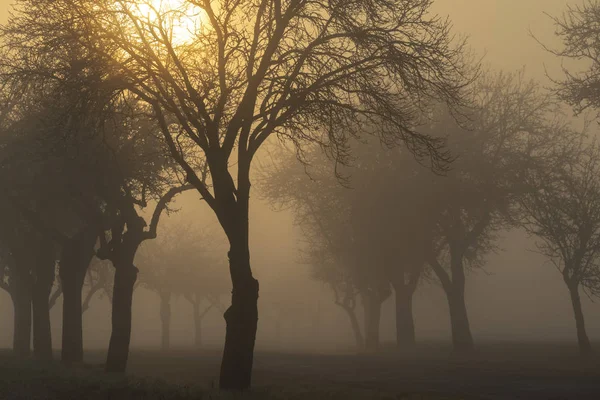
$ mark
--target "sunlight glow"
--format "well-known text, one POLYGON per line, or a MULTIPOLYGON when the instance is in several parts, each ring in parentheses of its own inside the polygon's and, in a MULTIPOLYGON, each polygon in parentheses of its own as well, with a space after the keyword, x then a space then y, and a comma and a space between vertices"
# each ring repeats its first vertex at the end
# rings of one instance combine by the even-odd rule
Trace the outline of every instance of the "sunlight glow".
POLYGON ((193 41, 195 35, 201 30, 206 17, 206 13, 198 7, 185 0, 143 0, 136 2, 135 9, 136 14, 152 23, 156 23, 162 18, 163 24, 172 36, 172 42, 177 45, 184 44, 193 41))

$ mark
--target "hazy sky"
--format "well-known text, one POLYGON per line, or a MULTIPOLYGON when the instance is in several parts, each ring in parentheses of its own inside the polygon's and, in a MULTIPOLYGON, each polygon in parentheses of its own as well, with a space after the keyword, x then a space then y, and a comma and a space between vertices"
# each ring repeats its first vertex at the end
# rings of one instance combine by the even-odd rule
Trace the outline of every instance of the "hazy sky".
POLYGON ((485 61, 495 68, 514 69, 527 66, 527 71, 535 76, 543 76, 545 63, 553 72, 560 63, 555 57, 547 53, 529 34, 530 29, 544 44, 551 44, 555 43, 553 22, 547 14, 558 17, 565 9, 568 4, 578 4, 581 0, 436 0, 434 9, 441 14, 449 14, 457 32, 469 35, 471 45, 477 52, 486 53, 485 61))
MULTIPOLYGON (((527 70, 536 75, 543 73, 543 62, 556 67, 557 61, 545 52, 527 33, 530 28, 542 41, 550 43, 553 38, 553 26, 551 21, 545 13, 552 15, 559 15, 565 8, 567 4, 577 4, 582 0, 436 0, 433 9, 441 15, 450 15, 457 32, 469 35, 471 46, 480 53, 487 52, 486 61, 494 66, 507 69, 515 69, 527 65, 527 70)), ((0 0, 0 19, 4 19, 12 0, 0 0)))

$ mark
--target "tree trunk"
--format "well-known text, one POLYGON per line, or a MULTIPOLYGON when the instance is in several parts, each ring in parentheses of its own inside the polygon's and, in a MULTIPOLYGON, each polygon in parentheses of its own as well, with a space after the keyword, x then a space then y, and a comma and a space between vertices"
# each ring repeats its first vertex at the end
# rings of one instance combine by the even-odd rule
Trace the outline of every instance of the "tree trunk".
POLYGON ((450 265, 452 274, 452 280, 438 263, 434 259, 430 263, 441 282, 447 297, 449 309, 453 347, 455 351, 462 352, 469 351, 474 348, 474 343, 470 327, 465 301, 465 284, 466 280, 462 258, 462 253, 459 251, 453 252, 453 248, 451 245, 451 261, 450 265))
POLYGON ((230 307, 225 311, 224 316, 226 323, 226 335, 220 375, 220 388, 226 390, 247 390, 251 384, 253 357, 258 320, 258 305, 259 283, 252 275, 248 245, 247 234, 238 243, 232 242, 229 254, 229 261, 233 287, 232 292, 232 302, 230 307))
POLYGON ((51 327, 48 300, 49 292, 38 292, 38 288, 34 289, 33 302, 33 345, 35 358, 39 360, 53 360, 53 355, 52 350, 51 327))
POLYGON ((474 347, 474 343, 468 318, 464 295, 464 289, 453 287, 451 291, 447 293, 447 297, 449 306, 452 337, 453 346, 455 351, 471 351, 474 347))
POLYGON ((356 346, 358 350, 362 350, 365 346, 365 342, 360 326, 358 319, 355 312, 353 308, 347 307, 341 306, 346 312, 349 318, 349 319, 354 337, 356 346))
MULTIPOLYGON (((28 271, 15 272, 15 292, 13 297, 14 311, 13 351, 17 357, 29 357, 31 350, 31 343, 32 303, 31 277, 28 271)), ((23 266, 17 266, 18 269, 23 266)))
POLYGON ((363 303, 365 311, 365 317, 364 321, 365 325, 365 349, 369 351, 377 351, 379 347, 380 335, 380 329, 381 309, 382 303, 376 294, 370 293, 366 295, 363 295, 363 303))
POLYGON ((132 315, 132 302, 135 283, 137 279, 138 270, 133 264, 133 260, 140 242, 136 243, 123 245, 120 256, 115 260, 115 271, 112 306, 112 330, 107 357, 106 366, 106 372, 124 373, 127 365, 131 335, 132 315))
POLYGON ((569 290, 573 308, 576 326, 577 335, 579 350, 582 355, 589 355, 592 351, 592 347, 589 339, 586 332, 584 317, 582 309, 581 301, 578 289, 578 285, 569 285, 569 290))
POLYGON ((398 348, 405 349, 414 347, 416 343, 415 329, 413 313, 413 297, 414 291, 407 285, 402 282, 393 283, 395 294, 396 332, 396 343, 398 348))
POLYGON ((50 315, 49 298, 53 286, 55 275, 55 262, 51 247, 45 249, 40 249, 34 268, 35 276, 35 282, 33 286, 33 294, 32 298, 33 310, 33 340, 34 356, 40 360, 53 360, 52 347, 50 315))
MULTIPOLYGON (((78 280, 77 272, 70 269, 77 266, 69 266, 70 272, 60 273, 63 291, 63 313, 61 361, 68 365, 75 363, 81 363, 83 360, 83 341, 82 298, 81 294, 83 281, 78 280)), ((60 269, 63 271, 67 269, 67 263, 61 261, 60 269)))
POLYGON ((161 349, 167 351, 170 347, 170 334, 171 312, 171 303, 170 305, 171 293, 169 292, 160 292, 160 306, 161 328, 161 349))
POLYGON ((82 309, 82 289, 86 272, 93 256, 97 235, 90 229, 77 235, 63 248, 60 261, 59 274, 63 295, 63 309, 62 342, 61 358, 62 362, 68 365, 83 362, 83 332, 82 309))
POLYGON ((194 319, 194 329, 195 327, 194 344, 197 349, 202 348, 202 317, 200 313, 200 303, 197 298, 192 303, 193 307, 194 319))

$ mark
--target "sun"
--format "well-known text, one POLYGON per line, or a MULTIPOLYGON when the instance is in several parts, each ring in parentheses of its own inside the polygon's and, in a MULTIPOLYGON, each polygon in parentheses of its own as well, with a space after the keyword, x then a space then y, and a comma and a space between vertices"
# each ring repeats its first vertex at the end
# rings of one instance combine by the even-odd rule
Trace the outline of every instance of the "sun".
POLYGON ((135 4, 135 12, 142 18, 146 19, 152 23, 156 23, 160 18, 163 22, 163 25, 171 35, 173 43, 177 45, 184 44, 193 41, 194 37, 203 27, 206 17, 205 11, 185 0, 141 0, 135 4))

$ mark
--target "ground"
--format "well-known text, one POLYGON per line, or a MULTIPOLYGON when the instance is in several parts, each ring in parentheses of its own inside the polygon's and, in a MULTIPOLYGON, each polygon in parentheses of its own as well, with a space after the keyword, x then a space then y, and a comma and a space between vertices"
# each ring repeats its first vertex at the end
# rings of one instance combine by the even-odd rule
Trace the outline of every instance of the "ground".
MULTIPOLYGON (((393 348, 385 349, 378 355, 301 353, 295 352, 256 351, 253 392, 242 396, 232 396, 236 399, 285 400, 332 399, 483 400, 600 400, 600 356, 581 358, 571 346, 551 344, 536 345, 511 343, 479 345, 478 350, 468 355, 457 355, 441 345, 424 345, 411 352, 398 353, 393 348)), ((129 367, 130 378, 104 376, 101 367, 103 353, 98 351, 86 351, 86 366, 70 371, 55 364, 41 366, 31 361, 19 362, 11 358, 9 352, 0 353, 0 399, 121 399, 229 399, 215 390, 220 360, 220 350, 191 351, 184 349, 165 352, 138 349, 131 352, 129 367)))

